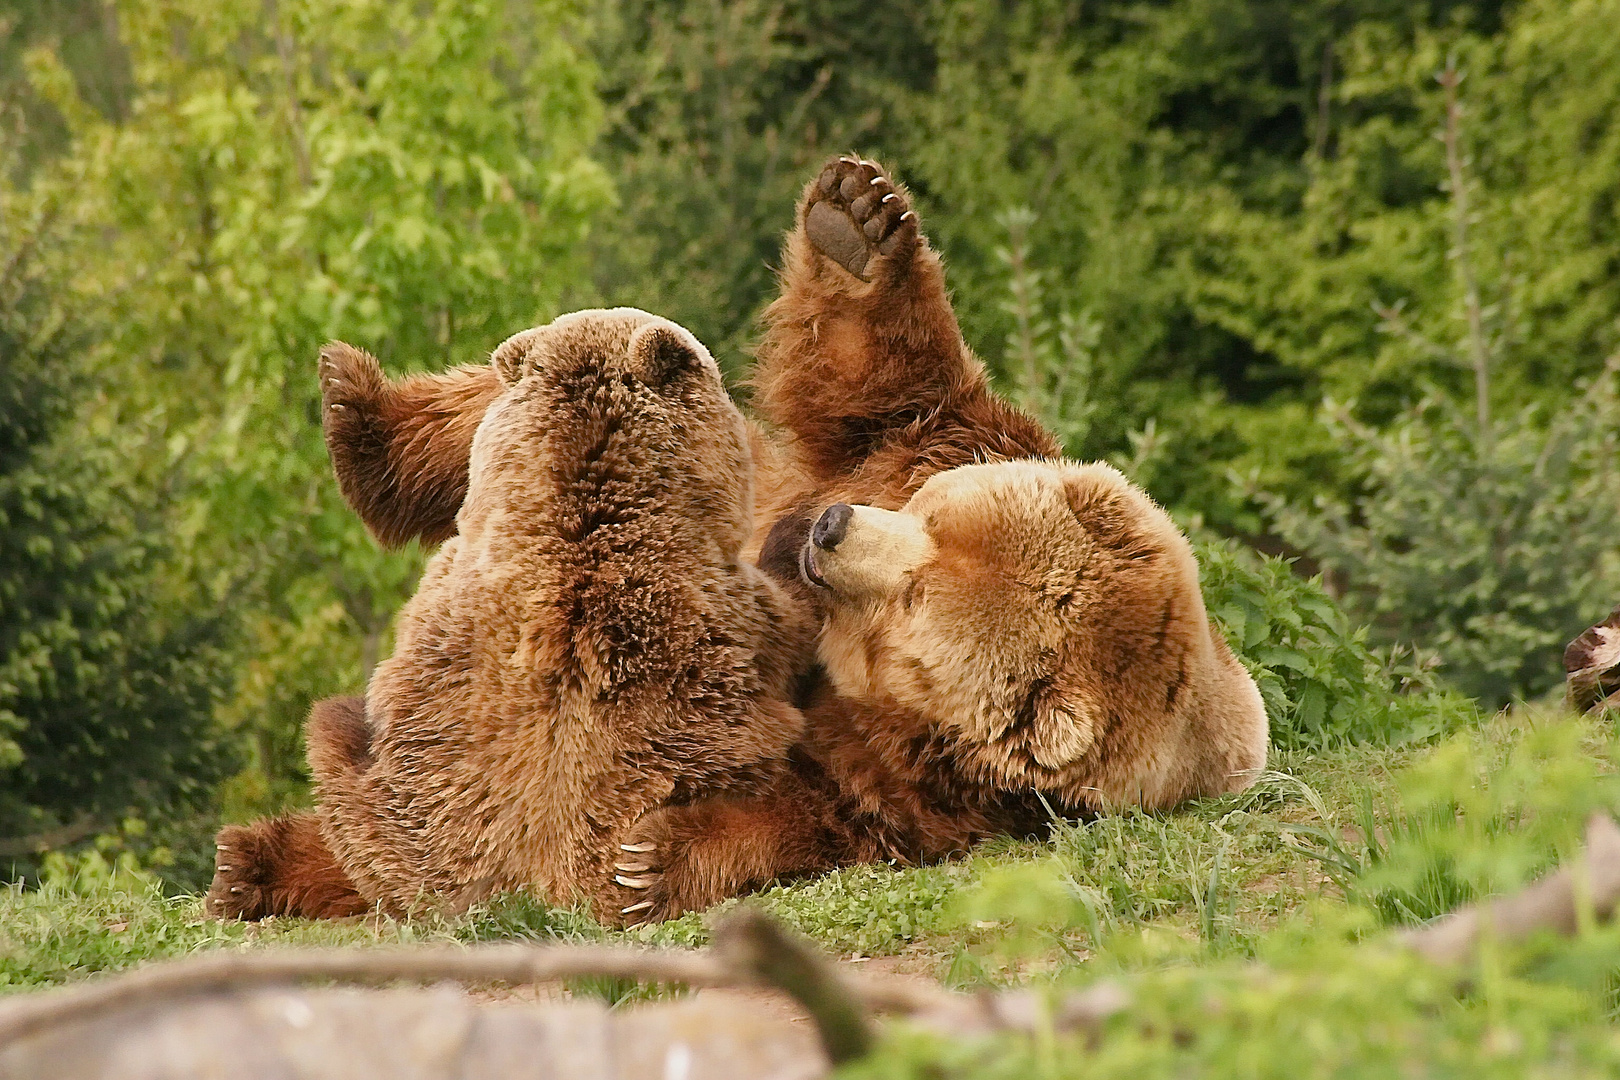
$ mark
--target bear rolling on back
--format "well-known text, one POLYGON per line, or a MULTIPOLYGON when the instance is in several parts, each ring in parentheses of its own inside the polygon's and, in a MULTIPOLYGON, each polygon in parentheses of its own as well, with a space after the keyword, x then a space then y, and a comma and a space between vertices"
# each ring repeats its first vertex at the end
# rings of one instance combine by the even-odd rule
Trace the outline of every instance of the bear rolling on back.
MULTIPOLYGON (((752 527, 752 469, 745 428, 707 351, 681 327, 631 309, 577 313, 512 338, 491 360, 500 385, 471 442, 466 490, 453 535, 428 564, 416 594, 399 614, 395 654, 376 668, 364 701, 322 703, 306 731, 319 811, 221 833, 221 873, 210 896, 212 915, 343 914, 373 906, 406 913, 427 902, 463 904, 494 891, 528 885, 561 902, 594 896, 613 876, 611 855, 637 818, 657 805, 770 785, 803 721, 786 701, 789 681, 810 647, 813 626, 776 583, 739 556, 752 527), (326 845, 334 865, 275 866, 277 850, 266 850, 268 832, 326 845), (325 883, 317 905, 291 885, 301 878, 325 883)), ((322 357, 330 405, 375 370, 375 360, 335 344, 322 357)))
MULTIPOLYGON (((863 861, 922 862, 947 857, 996 832, 1029 832, 1057 814, 1088 814, 1130 805, 1154 808, 1247 786, 1266 763, 1267 720, 1255 685, 1207 620, 1191 549, 1164 512, 1111 468, 1064 461, 1056 438, 992 391, 951 310, 940 258, 929 246, 903 187, 874 162, 840 157, 805 186, 754 373, 756 407, 770 426, 750 432, 761 512, 739 556, 770 571, 783 591, 759 595, 780 625, 757 640, 759 706, 778 709, 810 624, 819 628, 812 665, 792 688, 806 727, 783 761, 736 767, 722 784, 673 786, 667 803, 648 805, 661 782, 632 790, 641 813, 608 861, 587 841, 601 875, 598 914, 638 920, 671 917, 774 880, 863 861)), ((496 368, 469 368, 387 384, 368 357, 348 352, 338 365, 349 380, 328 392, 327 433, 335 470, 349 502, 384 543, 455 535, 460 493, 477 494, 477 417, 506 391, 496 368)), ((337 914, 364 908, 376 885, 350 886, 335 813, 323 831, 311 814, 223 832, 211 912, 337 914)), ((395 848, 423 845, 410 866, 453 867, 443 888, 457 896, 514 880, 485 872, 498 859, 471 819, 427 832, 439 794, 416 800, 439 780, 395 769, 395 848)), ((323 702, 311 716, 311 758, 354 746, 355 703, 323 702)), ((635 609, 644 578, 595 576, 596 588, 571 595, 635 609)), ((680 748, 636 759, 659 777, 705 755, 695 736, 715 725, 700 720, 680 748)), ((689 465, 674 455, 645 454, 640 480, 651 497, 689 465)), ((528 610, 494 589, 490 617, 513 622, 500 639, 527 644, 528 610)), ((712 507, 696 498, 697 526, 662 525, 705 551, 712 507)), ((701 455, 691 482, 715 505, 732 508, 701 455)), ((592 672, 591 650, 524 654, 592 672)), ((654 648, 686 649, 684 614, 654 648)), ((489 789, 468 782, 453 790, 480 792, 469 808, 490 807, 489 789)), ((555 809, 515 787, 514 808, 555 809)), ((454 762, 455 753, 422 749, 420 762, 454 762)), ((517 830, 516 817, 497 820, 503 838, 517 830)), ((371 711, 397 708, 373 690, 371 711)), ((596 443, 573 444, 589 462, 596 443)), ((600 840, 616 830, 584 828, 600 840)))

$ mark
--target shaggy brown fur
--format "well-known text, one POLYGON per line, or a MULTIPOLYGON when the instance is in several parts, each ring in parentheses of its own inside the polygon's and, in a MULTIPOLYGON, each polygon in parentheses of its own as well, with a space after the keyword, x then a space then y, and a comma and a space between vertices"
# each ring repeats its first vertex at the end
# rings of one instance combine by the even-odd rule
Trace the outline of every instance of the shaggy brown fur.
POLYGON ((800 580, 807 556, 832 587, 814 591, 826 621, 818 649, 825 674, 801 702, 809 727, 781 793, 656 810, 633 829, 648 905, 637 917, 670 916, 781 877, 877 858, 917 863, 947 856, 992 833, 1036 830, 1053 812, 1073 814, 1129 805, 1168 806, 1190 797, 1243 788, 1263 769, 1268 729, 1257 689, 1206 619, 1190 547, 1163 512, 1110 468, 1050 461, 961 469, 976 463, 1057 457, 1057 442, 1029 418, 993 396, 950 308, 940 261, 919 233, 904 190, 873 163, 840 158, 807 187, 786 249, 782 295, 772 306, 755 376, 759 410, 786 435, 781 451, 791 466, 770 471, 760 564, 786 580, 800 580), (837 502, 860 506, 854 530, 830 552, 806 543, 813 520, 837 502), (887 531, 925 540, 912 552, 903 544, 858 544, 862 523, 875 538, 887 531))
MULTIPOLYGON (((644 313, 622 309, 574 314, 508 341, 492 358, 503 390, 492 402, 472 442, 467 490, 454 535, 429 563, 417 593, 399 615, 395 654, 375 671, 364 704, 318 707, 307 730, 322 836, 351 888, 339 899, 282 885, 314 873, 285 851, 235 857, 251 836, 271 843, 277 826, 311 836, 307 815, 226 832, 209 903, 215 915, 252 917, 269 913, 334 915, 372 904, 403 913, 425 902, 464 902, 489 892, 531 884, 559 901, 596 893, 612 881, 612 858, 629 827, 647 810, 727 790, 763 790, 783 770, 786 750, 802 731, 802 717, 784 699, 810 645, 813 625, 781 588, 739 555, 750 539, 752 471, 745 427, 706 351, 685 330, 644 313)), ((323 358, 328 393, 337 404, 373 390, 348 378, 372 362, 341 345, 323 358)))
POLYGON ((437 376, 417 376, 389 384, 375 359, 363 351, 336 343, 321 351, 320 368, 326 440, 342 494, 382 544, 393 547, 419 536, 425 543, 438 544, 455 533, 456 515, 466 496, 469 454, 477 426, 503 387, 490 366, 462 367, 437 376))
POLYGON ((1188 798, 1242 789, 1260 773, 1266 757, 1267 723, 1258 690, 1206 618, 1191 548, 1162 511, 1108 466, 1026 461, 963 467, 934 475, 897 513, 857 506, 834 547, 807 546, 804 572, 823 583, 825 623, 818 650, 827 678, 802 705, 808 725, 793 775, 776 794, 655 810, 633 829, 653 914, 676 913, 772 879, 858 861, 925 862, 950 855, 995 832, 1030 833, 1055 813, 1078 816, 1127 806, 1168 807, 1188 798))
MULTIPOLYGON (((905 191, 873 163, 839 158, 806 188, 754 376, 764 425, 752 435, 761 513, 747 549, 804 608, 820 615, 819 665, 798 680, 797 697, 808 727, 775 781, 652 809, 627 832, 615 880, 598 899, 633 920, 668 917, 781 877, 874 858, 916 862, 945 857, 994 832, 1035 830, 1054 812, 1083 813, 1124 805, 1158 806, 1246 785, 1265 762, 1265 717, 1255 687, 1207 622, 1190 547, 1160 509, 1110 468, 1062 462, 1052 435, 993 395, 950 310, 941 263, 920 233, 905 191)), ((402 435, 369 443, 373 459, 409 459, 402 435)), ((385 471, 333 453, 336 468, 352 470, 344 489, 385 471)), ((433 408, 450 412, 458 389, 451 375, 433 408)), ((421 461, 418 472, 442 471, 442 461, 421 461)), ((372 502, 349 496, 364 517, 372 502)), ((395 520, 427 516, 405 508, 395 520)))

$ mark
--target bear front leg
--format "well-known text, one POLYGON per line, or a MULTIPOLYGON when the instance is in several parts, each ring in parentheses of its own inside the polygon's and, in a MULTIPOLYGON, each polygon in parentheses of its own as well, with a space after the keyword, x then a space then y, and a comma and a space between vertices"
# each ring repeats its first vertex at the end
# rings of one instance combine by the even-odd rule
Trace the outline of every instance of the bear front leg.
POLYGON ((204 915, 211 918, 256 921, 269 916, 298 916, 310 918, 334 918, 362 914, 372 906, 357 891, 337 863, 320 832, 318 815, 310 811, 259 820, 247 826, 226 826, 216 836, 216 873, 204 901, 204 915))
POLYGON ((826 871, 852 861, 848 842, 826 795, 790 777, 769 794, 753 798, 717 797, 689 805, 661 807, 641 817, 619 847, 613 881, 598 901, 604 921, 632 924, 670 919, 761 887, 779 878, 826 871))
POLYGON ((323 427, 336 478, 344 498, 382 545, 393 547, 417 538, 428 544, 440 543, 456 532, 456 516, 467 491, 470 447, 480 421, 502 388, 496 372, 488 365, 460 367, 437 375, 420 375, 389 382, 371 354, 335 341, 321 350, 319 363, 323 427))
POLYGON ((806 464, 820 482, 845 479, 877 456, 890 455, 883 476, 910 475, 916 487, 933 471, 989 457, 1018 457, 1056 453, 1056 441, 1027 417, 991 396, 982 367, 966 347, 949 301, 940 258, 930 249, 905 189, 878 164, 846 156, 829 162, 803 193, 796 228, 786 244, 781 296, 767 311, 768 332, 760 348, 755 374, 759 406, 769 419, 789 431, 806 464))

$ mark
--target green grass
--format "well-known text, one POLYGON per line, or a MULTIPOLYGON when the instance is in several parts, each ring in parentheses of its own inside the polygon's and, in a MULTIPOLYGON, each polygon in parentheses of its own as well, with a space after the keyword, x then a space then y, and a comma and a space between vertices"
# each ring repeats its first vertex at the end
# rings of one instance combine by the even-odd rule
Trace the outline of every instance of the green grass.
MULTIPOLYGON (((990 841, 959 862, 915 869, 868 865, 770 889, 749 899, 843 958, 896 957, 885 963, 961 986, 1079 987, 1103 977, 1124 981, 1134 1001, 1125 1016, 1086 1040, 1005 1038, 967 1041, 890 1027, 877 1057, 852 1076, 1168 1076, 1599 1075, 1620 1065, 1620 929, 1592 926, 1577 940, 1542 940, 1521 949, 1490 949, 1462 982, 1391 946, 1388 930, 1442 913, 1472 898, 1515 888, 1575 853, 1588 814, 1620 808, 1615 735, 1608 726, 1541 708, 1518 710, 1434 743, 1278 753, 1268 774, 1249 791, 1160 814, 1133 813, 1057 825, 1047 841, 990 841)), ((716 910, 625 933, 605 930, 584 914, 514 893, 458 918, 397 921, 375 917, 333 923, 275 920, 256 926, 204 922, 196 897, 166 898, 150 880, 92 859, 75 867, 59 864, 45 888, 0 890, 0 987, 34 989, 198 951, 312 944, 357 945, 524 940, 703 945, 716 910)), ((657 995, 625 983, 581 981, 572 989, 618 1002, 657 995)))
MULTIPOLYGON (((1227 948, 1249 940, 1319 892, 1325 881, 1318 859, 1301 854, 1288 827, 1325 825, 1326 799, 1350 804, 1352 792, 1388 786, 1392 765, 1412 756, 1411 749, 1355 748, 1330 754, 1280 754, 1275 767, 1252 791, 1158 815, 1133 814, 1057 826, 1048 842, 998 840, 981 845, 969 859, 907 870, 885 865, 853 867, 814 879, 773 887, 749 899, 842 957, 912 955, 921 967, 942 975, 964 948, 994 940, 1004 932, 998 921, 975 915, 975 904, 1022 868, 1056 866, 1094 904, 1100 929, 1155 922, 1190 934, 1207 925, 1227 948)), ((285 944, 396 944, 421 941, 633 941, 646 944, 696 946, 707 942, 707 922, 736 903, 626 933, 605 930, 580 911, 549 906, 526 894, 506 895, 459 918, 402 921, 376 917, 327 923, 278 918, 258 925, 204 921, 197 897, 165 897, 151 880, 97 864, 61 869, 40 889, 0 889, 0 986, 12 989, 50 985, 151 960, 219 948, 262 948, 285 944)))

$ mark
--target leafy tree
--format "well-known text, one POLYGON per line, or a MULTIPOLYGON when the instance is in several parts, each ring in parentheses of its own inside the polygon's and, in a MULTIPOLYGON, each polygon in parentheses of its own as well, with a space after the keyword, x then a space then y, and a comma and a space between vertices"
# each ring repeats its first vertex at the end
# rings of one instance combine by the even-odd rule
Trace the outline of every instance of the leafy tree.
POLYGON ((321 342, 339 336, 371 348, 393 367, 479 361, 506 335, 557 313, 585 273, 579 255, 589 221, 611 196, 610 185, 588 154, 597 123, 592 66, 573 43, 579 16, 564 2, 358 0, 340 5, 304 0, 245 6, 218 0, 127 0, 117 10, 135 85, 122 123, 85 107, 56 55, 38 50, 28 56, 35 86, 66 117, 73 148, 34 177, 97 228, 72 254, 78 291, 109 306, 111 334, 98 356, 122 387, 111 421, 150 412, 167 437, 156 446, 183 508, 178 539, 193 568, 228 592, 246 627, 243 690, 223 715, 251 735, 258 766, 227 797, 240 812, 294 795, 301 772, 296 733, 311 696, 357 686, 384 647, 391 614, 417 577, 420 553, 380 553, 337 497, 320 436, 314 358, 321 342))
POLYGON ((1408 298, 1432 338, 1451 336, 1455 285, 1445 258, 1450 232, 1444 152, 1432 137, 1445 107, 1433 74, 1458 53, 1476 106, 1466 140, 1491 198, 1477 203, 1481 288, 1510 302, 1515 350, 1493 385, 1500 401, 1557 397, 1612 349, 1620 302, 1612 208, 1620 178, 1612 88, 1617 10, 1612 0, 1578 3, 1282 4, 1187 0, 1158 5, 1053 2, 941 4, 930 26, 938 65, 926 92, 900 95, 901 172, 922 190, 932 231, 943 241, 968 337, 1009 377, 1019 362, 1006 348, 1016 320, 1002 305, 1010 271, 995 253, 1006 246, 1005 209, 1026 205, 1035 215, 1025 245, 1045 284, 1046 320, 1084 311, 1100 322, 1089 402, 1103 401, 1076 453, 1130 453, 1134 436, 1155 421, 1157 459, 1143 477, 1160 498, 1232 534, 1264 533, 1263 514, 1224 478, 1233 465, 1303 499, 1325 487, 1349 490, 1341 455, 1312 416, 1323 393, 1356 400, 1361 419, 1382 425, 1425 395, 1424 385, 1468 395, 1467 374, 1385 336, 1370 303, 1408 298))
POLYGON ((17 873, 37 851, 115 828, 127 814, 162 821, 205 806, 233 757, 214 731, 213 711, 231 678, 220 649, 230 624, 213 603, 169 574, 159 518, 120 462, 147 431, 86 430, 100 386, 85 361, 85 312, 64 310, 55 300, 52 261, 63 240, 59 216, 50 201, 0 192, 0 864, 17 873))
POLYGON ((19 122, 10 126, 7 133, 15 142, 7 164, 21 177, 42 159, 65 150, 69 135, 61 116, 44 101, 30 93, 22 58, 28 47, 45 42, 56 44, 85 101, 107 116, 120 116, 127 104, 131 76, 125 54, 119 46, 113 9, 102 0, 0 0, 0 97, 19 122))
POLYGON ((1351 410, 1328 405, 1330 425, 1361 481, 1353 501, 1318 494, 1312 509, 1269 498, 1280 531, 1343 575, 1352 603, 1388 639, 1420 643, 1436 652, 1450 681, 1491 705, 1542 692, 1561 680, 1559 657, 1566 642, 1605 611, 1620 588, 1620 570, 1612 558, 1620 525, 1620 475, 1613 466, 1620 410, 1613 379, 1620 352, 1575 400, 1529 404, 1500 417, 1501 377, 1521 391, 1525 370, 1507 362, 1526 347, 1516 336, 1519 318, 1511 280, 1482 283, 1474 206, 1482 191, 1474 184, 1465 155, 1461 72, 1449 61, 1440 78, 1446 109, 1440 140, 1448 173, 1449 259, 1459 332, 1455 344, 1419 330, 1433 315, 1396 304, 1380 308, 1390 338, 1442 378, 1467 372, 1473 384, 1472 409, 1462 408, 1441 391, 1383 431, 1358 422, 1351 410), (1491 303, 1488 283, 1502 300, 1491 303))
POLYGON ((1277 527, 1290 541, 1316 554, 1348 584, 1347 602, 1383 642, 1412 642, 1437 654, 1446 681, 1491 706, 1544 693, 1562 681, 1561 655, 1566 642, 1609 610, 1620 589, 1613 542, 1620 529, 1620 477, 1613 465, 1620 410, 1609 373, 1548 423, 1532 405, 1504 419, 1491 418, 1483 436, 1473 417, 1442 400, 1431 401, 1384 431, 1359 423, 1342 407, 1331 414, 1336 436, 1364 476, 1365 490, 1351 502, 1324 496, 1309 508, 1273 501, 1277 527))
POLYGON ((593 278, 606 299, 659 312, 691 328, 733 372, 741 367, 760 310, 774 292, 773 264, 801 185, 827 156, 857 148, 870 154, 891 146, 892 100, 898 91, 928 87, 933 67, 932 43, 924 31, 930 9, 926 0, 874 4, 853 0, 598 0, 592 6, 592 50, 601 67, 606 118, 600 154, 618 184, 622 205, 592 236, 593 278))

